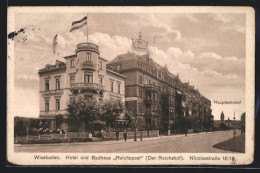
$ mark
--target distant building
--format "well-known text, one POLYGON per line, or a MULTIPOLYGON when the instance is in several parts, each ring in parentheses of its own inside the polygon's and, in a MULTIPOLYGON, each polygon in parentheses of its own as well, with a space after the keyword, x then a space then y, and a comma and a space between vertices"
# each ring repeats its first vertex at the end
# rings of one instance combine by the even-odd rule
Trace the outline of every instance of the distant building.
MULTIPOLYGON (((52 122, 52 127, 55 127, 55 116, 59 115, 63 115, 66 120, 66 111, 67 105, 70 99, 75 99, 75 97, 82 96, 86 98, 92 98, 97 100, 114 99, 120 100, 121 102, 125 102, 125 76, 116 72, 106 68, 107 60, 99 56, 100 53, 97 45, 90 43, 82 43, 77 45, 77 48, 74 55, 64 57, 65 62, 58 61, 53 65, 47 64, 44 69, 39 70, 40 84, 39 90, 40 96, 40 119, 48 119, 52 122)), ((61 128, 68 129, 67 122, 61 124, 61 128)))

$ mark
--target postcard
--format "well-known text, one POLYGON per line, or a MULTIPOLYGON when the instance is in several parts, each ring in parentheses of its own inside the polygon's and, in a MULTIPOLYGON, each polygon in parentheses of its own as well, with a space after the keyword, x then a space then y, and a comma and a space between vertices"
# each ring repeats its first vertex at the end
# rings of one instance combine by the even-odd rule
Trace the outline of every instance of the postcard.
POLYGON ((255 53, 255 13, 252 7, 212 7, 136 6, 96 6, 38 7, 8 7, 8 14, 7 101, 7 159, 10 163, 18 165, 247 165, 254 161, 254 143, 255 53))

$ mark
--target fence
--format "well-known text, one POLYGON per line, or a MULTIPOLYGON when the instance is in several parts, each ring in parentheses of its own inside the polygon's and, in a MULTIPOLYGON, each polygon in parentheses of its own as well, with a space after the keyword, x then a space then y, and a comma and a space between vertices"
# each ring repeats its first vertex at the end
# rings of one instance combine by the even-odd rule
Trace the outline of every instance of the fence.
MULTIPOLYGON (((158 137, 159 135, 159 130, 153 130, 149 131, 136 131, 136 137, 139 138, 140 138, 141 134, 142 136, 142 138, 151 137, 158 137)), ((116 139, 116 132, 107 132, 104 134, 104 138, 107 139, 116 139)), ((129 132, 127 132, 127 138, 130 139, 134 138, 135 134, 135 132, 133 131, 129 132)), ((119 132, 119 139, 123 139, 123 136, 124 132, 119 132)))
MULTIPOLYGON (((15 142, 20 143, 28 143, 33 142, 31 143, 44 142, 68 142, 79 141, 77 142, 84 141, 91 141, 92 139, 92 135, 89 133, 82 133, 72 132, 68 132, 65 134, 53 134, 43 135, 33 136, 29 135, 26 137, 17 137, 15 138, 15 142)), ((151 137, 158 137, 159 135, 159 130, 153 130, 149 131, 136 131, 136 137, 139 138, 142 134, 142 138, 151 137)), ((104 138, 107 140, 115 140, 116 138, 116 132, 105 132, 104 134, 104 138)), ((127 132, 127 138, 129 139, 133 139, 135 135, 135 132, 133 131, 129 132, 127 132)), ((119 139, 123 139, 123 136, 124 132, 119 132, 119 139)))
POLYGON ((78 141, 91 140, 92 136, 90 135, 92 134, 86 133, 69 132, 65 134, 53 134, 43 135, 33 136, 29 135, 26 137, 16 137, 15 142, 21 143, 32 142, 46 142, 57 141, 61 142, 70 141, 78 141))

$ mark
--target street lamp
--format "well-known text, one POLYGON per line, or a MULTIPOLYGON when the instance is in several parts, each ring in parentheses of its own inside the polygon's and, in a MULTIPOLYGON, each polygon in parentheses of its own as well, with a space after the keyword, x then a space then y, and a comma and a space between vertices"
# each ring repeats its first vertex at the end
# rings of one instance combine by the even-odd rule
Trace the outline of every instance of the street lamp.
POLYGON ((234 139, 236 134, 235 127, 235 114, 234 112, 233 123, 233 137, 234 139))

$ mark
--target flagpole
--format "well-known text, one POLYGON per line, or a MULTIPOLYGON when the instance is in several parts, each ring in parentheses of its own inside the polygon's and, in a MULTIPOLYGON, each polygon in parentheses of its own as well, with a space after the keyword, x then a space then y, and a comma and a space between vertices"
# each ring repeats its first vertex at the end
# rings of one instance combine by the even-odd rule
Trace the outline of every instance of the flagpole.
MULTIPOLYGON (((87 44, 88 42, 88 23, 87 21, 87 44)), ((87 18, 89 17, 87 12, 87 18)), ((89 20, 87 19, 88 22, 89 20)))

